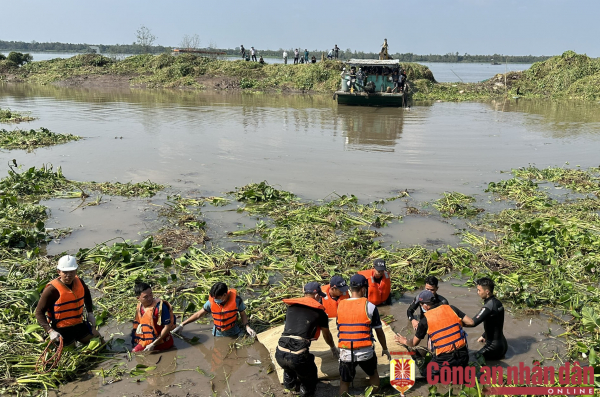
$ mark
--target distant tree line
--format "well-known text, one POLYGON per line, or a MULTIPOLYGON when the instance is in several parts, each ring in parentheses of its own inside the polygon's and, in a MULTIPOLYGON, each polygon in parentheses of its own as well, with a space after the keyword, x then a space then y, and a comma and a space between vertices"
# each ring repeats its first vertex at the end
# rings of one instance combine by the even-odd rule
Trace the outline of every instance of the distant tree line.
MULTIPOLYGON (((34 41, 30 42, 12 41, 4 41, 0 40, 0 51, 40 52, 65 52, 82 53, 91 52, 90 45, 86 44, 58 43, 60 42, 46 43, 42 43, 34 41)), ((148 52, 153 53, 159 53, 170 52, 173 48, 157 45, 148 46, 136 43, 131 44, 99 45, 92 45, 99 48, 101 54, 139 54, 148 52)))
MULTIPOLYGON (((540 56, 526 55, 520 56, 496 54, 490 55, 482 55, 460 54, 456 52, 443 55, 432 54, 424 55, 409 53, 400 53, 390 54, 394 59, 398 59, 403 62, 461 62, 484 63, 495 62, 502 63, 506 62, 513 63, 531 63, 547 60, 551 56, 540 56)), ((81 53, 90 52, 90 45, 86 44, 59 43, 57 42, 49 43, 13 41, 0 41, 0 51, 41 52, 70 52, 81 53)), ((171 52, 172 48, 158 45, 145 45, 137 43, 132 44, 96 45, 102 54, 125 54, 158 53, 171 52)), ((379 53, 371 52, 353 51, 349 49, 339 50, 339 58, 343 60, 352 58, 377 59, 379 53)), ((284 49, 268 50, 257 49, 258 54, 264 57, 281 57, 284 49)), ((231 56, 240 56, 240 48, 228 49, 219 49, 212 45, 208 49, 226 53, 231 56)), ((308 52, 320 59, 321 53, 326 55, 328 50, 313 50, 308 52)), ((294 48, 286 49, 289 57, 293 58, 294 48)), ((196 47, 198 40, 195 36, 194 45, 188 44, 184 47, 196 47)), ((305 48, 297 47, 302 55, 305 48)), ((248 51, 250 46, 245 46, 248 51)))

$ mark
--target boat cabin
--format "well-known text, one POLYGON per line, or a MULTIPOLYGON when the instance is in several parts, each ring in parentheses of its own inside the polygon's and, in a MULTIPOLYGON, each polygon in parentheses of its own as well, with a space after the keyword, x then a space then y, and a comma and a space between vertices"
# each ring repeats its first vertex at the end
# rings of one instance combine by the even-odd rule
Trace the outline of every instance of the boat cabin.
POLYGON ((346 70, 347 74, 344 78, 346 85, 342 80, 342 91, 349 92, 348 83, 350 69, 354 66, 357 72, 360 68, 366 77, 363 81, 366 87, 371 81, 374 85, 374 89, 373 92, 386 92, 388 88, 393 89, 394 85, 392 76, 395 71, 399 74, 401 69, 399 60, 385 60, 363 59, 350 59, 347 63, 346 70))

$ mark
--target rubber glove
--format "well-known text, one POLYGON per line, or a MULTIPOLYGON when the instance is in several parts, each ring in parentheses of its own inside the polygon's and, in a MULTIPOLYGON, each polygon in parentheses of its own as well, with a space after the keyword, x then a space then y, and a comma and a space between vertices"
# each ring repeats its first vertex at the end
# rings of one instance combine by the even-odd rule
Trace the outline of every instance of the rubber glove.
POLYGON ((144 349, 144 352, 150 352, 154 350, 156 345, 156 341, 154 342, 153 342, 144 349))
POLYGON ((171 331, 171 333, 176 334, 178 334, 179 335, 183 329, 184 325, 182 324, 181 324, 171 331))
POLYGON ((54 342, 58 342, 60 340, 61 336, 61 334, 56 331, 52 329, 49 332, 50 339, 54 342))
POLYGON ((249 335, 253 338, 256 338, 256 332, 248 325, 246 325, 246 330, 249 335))
POLYGON ((91 312, 87 312, 87 318, 93 330, 94 329, 96 328, 96 319, 93 313, 91 312))
POLYGON ((382 352, 382 356, 387 356, 388 360, 391 360, 391 355, 389 351, 387 350, 383 350, 382 352))
POLYGON ((339 360, 339 350, 338 348, 334 346, 335 347, 330 347, 331 352, 334 358, 334 359, 339 360))

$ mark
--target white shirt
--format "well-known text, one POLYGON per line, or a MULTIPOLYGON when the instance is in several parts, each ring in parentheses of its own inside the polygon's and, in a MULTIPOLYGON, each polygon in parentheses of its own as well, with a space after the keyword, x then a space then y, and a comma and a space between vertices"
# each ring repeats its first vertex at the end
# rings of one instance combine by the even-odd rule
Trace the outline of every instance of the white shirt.
POLYGON ((255 49, 251 48, 251 55, 255 55, 255 49))
MULTIPOLYGON (((364 347, 365 348, 354 349, 354 361, 365 361, 370 360, 374 353, 374 346, 364 347)), ((352 360, 351 349, 340 349, 340 361, 351 362, 352 360)), ((368 302, 367 307, 367 314, 370 320, 372 319, 373 313, 376 308, 376 306, 370 302, 368 302)), ((382 325, 378 325, 373 327, 373 329, 382 328, 382 325)), ((348 300, 359 299, 357 298, 349 298, 348 300)))
POLYGON ((283 53, 283 58, 287 58, 288 56, 288 54, 285 50, 283 53))

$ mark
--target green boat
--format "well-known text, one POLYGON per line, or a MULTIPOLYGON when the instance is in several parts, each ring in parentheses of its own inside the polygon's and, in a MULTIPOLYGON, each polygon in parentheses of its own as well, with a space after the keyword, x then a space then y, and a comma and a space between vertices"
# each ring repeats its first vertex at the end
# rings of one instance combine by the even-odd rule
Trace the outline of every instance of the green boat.
MULTIPOLYGON (((351 59, 347 63, 345 70, 342 74, 342 78, 341 89, 335 92, 334 96, 340 105, 371 106, 408 107, 410 98, 408 91, 409 87, 407 81, 399 92, 394 92, 393 73, 400 75, 401 68, 398 60, 381 60, 351 59), (361 85, 361 80, 350 80, 350 71, 352 67, 356 68, 357 72, 362 71, 363 77, 361 85)), ((356 77, 361 77, 359 72, 356 77)))

